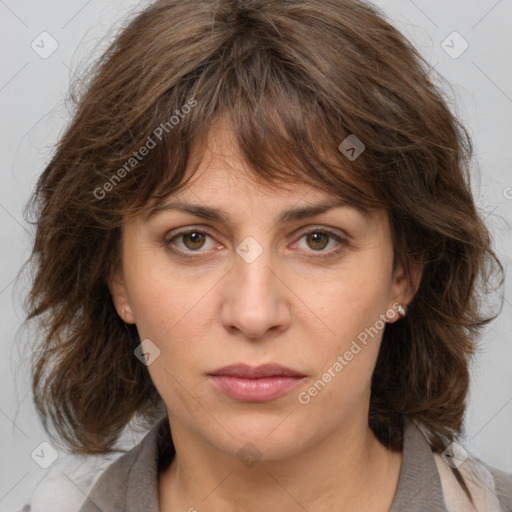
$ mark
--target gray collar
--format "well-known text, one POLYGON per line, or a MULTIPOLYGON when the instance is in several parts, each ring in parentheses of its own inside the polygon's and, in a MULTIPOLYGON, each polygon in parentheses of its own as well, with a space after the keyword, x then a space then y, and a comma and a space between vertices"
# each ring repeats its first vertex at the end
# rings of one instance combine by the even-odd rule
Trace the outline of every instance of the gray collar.
POLYGON ((398 487, 390 512, 448 512, 444 498, 439 473, 430 446, 418 426, 411 420, 407 420, 405 424, 403 458, 398 487))

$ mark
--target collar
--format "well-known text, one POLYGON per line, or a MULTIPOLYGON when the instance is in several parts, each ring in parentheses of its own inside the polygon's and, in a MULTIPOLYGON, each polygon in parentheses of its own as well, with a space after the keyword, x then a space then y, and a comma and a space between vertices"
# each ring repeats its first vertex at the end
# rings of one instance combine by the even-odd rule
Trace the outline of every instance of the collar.
POLYGON ((390 512, 423 512, 427 509, 431 512, 448 512, 444 498, 440 478, 431 448, 423 433, 413 420, 406 419, 404 430, 403 459, 397 491, 391 507, 390 512))

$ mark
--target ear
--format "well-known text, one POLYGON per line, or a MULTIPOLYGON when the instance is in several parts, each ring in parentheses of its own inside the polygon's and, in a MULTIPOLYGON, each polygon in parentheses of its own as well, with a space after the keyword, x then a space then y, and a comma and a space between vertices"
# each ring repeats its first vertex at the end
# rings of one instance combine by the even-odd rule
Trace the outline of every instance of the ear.
POLYGON ((121 319, 126 323, 135 324, 135 319, 130 304, 124 279, 123 273, 121 269, 117 269, 112 272, 107 280, 107 284, 112 297, 113 302, 117 312, 121 319))
MULTIPOLYGON (((400 305, 405 309, 413 299, 419 287, 423 273, 424 265, 422 264, 410 262, 404 263, 398 261, 393 273, 393 281, 388 308, 395 311, 397 310, 397 306, 400 305)), ((388 323, 393 323, 401 318, 399 314, 392 317, 388 318, 388 323)))

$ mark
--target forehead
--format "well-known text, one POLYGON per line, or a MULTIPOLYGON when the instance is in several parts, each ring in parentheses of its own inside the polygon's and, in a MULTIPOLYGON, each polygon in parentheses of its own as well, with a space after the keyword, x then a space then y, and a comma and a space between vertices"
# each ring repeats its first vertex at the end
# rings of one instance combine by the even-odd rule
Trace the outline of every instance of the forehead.
POLYGON ((234 212, 243 208, 252 209, 259 207, 283 210, 293 204, 304 205, 337 201, 341 205, 350 206, 363 214, 382 206, 372 195, 371 182, 364 173, 350 167, 340 156, 336 147, 334 155, 331 148, 313 141, 308 145, 283 140, 276 145, 272 143, 278 135, 268 136, 257 131, 247 130, 247 126, 234 126, 230 115, 225 115, 216 119, 212 126, 205 127, 188 140, 186 148, 186 157, 179 180, 173 180, 170 174, 164 173, 162 182, 149 202, 143 207, 150 218, 154 211, 171 200, 213 206, 234 212))
POLYGON ((282 203, 317 200, 327 200, 336 198, 335 194, 329 194, 321 189, 298 179, 293 183, 282 181, 265 182, 260 178, 241 160, 234 158, 217 158, 201 166, 188 185, 170 197, 193 202, 199 197, 203 200, 214 202, 228 202, 236 200, 249 204, 262 200, 267 200, 278 203, 282 203))
MULTIPOLYGON (((331 196, 320 190, 304 185, 296 189, 276 190, 268 186, 257 184, 252 185, 242 182, 234 185, 236 190, 230 189, 223 180, 218 181, 219 188, 209 186, 210 182, 206 178, 193 187, 154 205, 147 217, 148 219, 165 211, 175 211, 193 215, 197 217, 230 225, 234 223, 232 216, 246 215, 258 210, 258 216, 263 216, 269 213, 278 216, 277 223, 284 223, 309 218, 337 208, 352 206, 339 197, 331 196)), ((358 212, 368 217, 369 212, 358 212)))
POLYGON ((296 179, 278 180, 265 180, 253 170, 241 153, 231 121, 224 117, 218 120, 201 143, 192 145, 186 175, 190 174, 193 168, 193 175, 188 183, 174 197, 186 198, 190 199, 200 191, 203 197, 209 197, 213 200, 223 197, 238 195, 246 197, 247 201, 267 197, 277 201, 298 199, 323 200, 336 199, 335 193, 329 193, 313 183, 307 181, 297 173, 296 179))
POLYGON ((333 193, 328 192, 298 178, 293 182, 281 180, 270 183, 261 179, 240 156, 233 145, 225 144, 219 153, 206 149, 197 169, 185 187, 154 204, 149 212, 148 218, 162 211, 177 211, 228 224, 232 223, 232 214, 236 216, 257 210, 259 215, 274 211, 279 217, 277 222, 288 222, 318 215, 335 208, 352 206, 349 202, 333 193))

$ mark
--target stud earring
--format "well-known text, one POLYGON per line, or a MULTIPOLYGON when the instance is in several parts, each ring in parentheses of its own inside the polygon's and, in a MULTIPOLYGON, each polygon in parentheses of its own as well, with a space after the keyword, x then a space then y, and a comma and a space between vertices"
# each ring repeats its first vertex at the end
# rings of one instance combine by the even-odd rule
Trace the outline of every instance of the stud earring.
POLYGON ((398 313, 400 314, 402 318, 405 317, 406 313, 407 307, 401 306, 403 305, 398 305, 397 308, 398 313))

